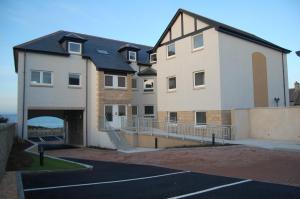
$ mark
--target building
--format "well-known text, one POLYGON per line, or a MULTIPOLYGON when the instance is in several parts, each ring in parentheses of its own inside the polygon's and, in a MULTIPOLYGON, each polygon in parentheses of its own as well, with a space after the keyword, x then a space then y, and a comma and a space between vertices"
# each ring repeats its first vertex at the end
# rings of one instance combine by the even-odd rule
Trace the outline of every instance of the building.
POLYGON ((107 133, 100 131, 108 124, 114 128, 120 128, 121 120, 134 115, 141 117, 156 117, 156 71, 150 66, 147 52, 151 47, 87 35, 63 31, 59 31, 14 47, 15 69, 18 74, 18 133, 20 137, 27 138, 27 120, 39 116, 54 116, 63 119, 67 142, 80 145, 90 145, 109 144, 107 133))
POLYGON ((64 120, 65 136, 68 143, 80 145, 91 145, 112 148, 112 138, 107 129, 120 129, 122 120, 139 118, 153 118, 162 122, 180 122, 193 125, 212 124, 231 124, 231 109, 260 107, 287 106, 289 102, 286 55, 290 51, 253 35, 182 9, 179 9, 154 47, 147 46, 71 32, 59 31, 14 47, 15 70, 18 74, 18 135, 23 138, 27 138, 27 120, 39 116, 55 116, 64 120))
POLYGON ((230 110, 243 108, 266 107, 277 106, 277 100, 279 106, 287 106, 289 102, 287 68, 286 54, 290 51, 271 43, 256 36, 185 10, 179 9, 151 51, 151 56, 156 56, 157 60, 153 66, 157 71, 157 76, 158 92, 157 90, 158 116, 159 120, 175 120, 181 122, 195 124, 209 123, 218 124, 231 124, 230 110))

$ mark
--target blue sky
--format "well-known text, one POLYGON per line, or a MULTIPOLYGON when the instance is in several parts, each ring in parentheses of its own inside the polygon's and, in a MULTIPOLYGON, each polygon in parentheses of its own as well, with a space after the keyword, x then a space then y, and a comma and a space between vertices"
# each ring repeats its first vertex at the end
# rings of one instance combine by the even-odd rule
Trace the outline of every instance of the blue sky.
POLYGON ((300 17, 300 0, 254 0, 250 1, 212 0, 187 0, 183 1, 175 0, 130 0, 124 1, 118 0, 100 1, 85 0, 81 1, 69 0, 35 0, 21 0, 17 1, 7 0, 0 0, 0 82, 0 113, 15 113, 17 109, 17 76, 14 71, 14 66, 12 48, 13 46, 58 30, 64 30, 73 31, 149 45, 154 45, 173 16, 178 8, 183 8, 207 17, 244 30, 261 37, 269 41, 293 51, 288 56, 288 64, 289 86, 293 88, 293 83, 300 80, 300 58, 295 55, 294 51, 300 50, 300 27, 299 23, 300 17))

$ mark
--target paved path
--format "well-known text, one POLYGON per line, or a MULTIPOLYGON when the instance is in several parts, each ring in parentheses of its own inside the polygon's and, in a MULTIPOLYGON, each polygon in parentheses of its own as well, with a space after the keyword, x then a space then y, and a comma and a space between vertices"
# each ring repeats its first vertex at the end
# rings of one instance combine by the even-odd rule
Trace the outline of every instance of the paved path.
POLYGON ((295 187, 254 181, 247 179, 242 179, 223 177, 217 176, 170 169, 158 167, 130 164, 97 161, 81 160, 76 160, 83 163, 93 165, 95 169, 85 171, 59 172, 27 174, 22 174, 25 194, 26 199, 45 198, 53 199, 58 198, 87 198, 91 199, 96 198, 221 198, 245 198, 254 199, 258 198, 273 199, 299 198, 300 194, 300 187, 295 187))

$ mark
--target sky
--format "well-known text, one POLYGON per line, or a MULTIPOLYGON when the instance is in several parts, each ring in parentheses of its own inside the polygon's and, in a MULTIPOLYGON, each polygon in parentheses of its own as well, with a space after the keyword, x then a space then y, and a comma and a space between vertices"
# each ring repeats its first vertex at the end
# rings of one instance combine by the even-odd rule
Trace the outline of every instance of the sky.
POLYGON ((17 109, 17 75, 14 70, 13 50, 13 46, 59 30, 65 30, 88 34, 142 44, 153 46, 157 41, 168 24, 178 9, 182 8, 218 21, 254 34, 276 44, 292 51, 288 56, 288 65, 289 87, 293 87, 295 80, 300 81, 300 57, 296 56, 295 51, 300 50, 300 0, 254 0, 250 1, 234 0, 130 0, 123 1, 119 0, 100 1, 86 0, 79 1, 73 0, 19 0, 15 1, 9 0, 0 0, 0 97, 0 113, 16 113, 17 109))

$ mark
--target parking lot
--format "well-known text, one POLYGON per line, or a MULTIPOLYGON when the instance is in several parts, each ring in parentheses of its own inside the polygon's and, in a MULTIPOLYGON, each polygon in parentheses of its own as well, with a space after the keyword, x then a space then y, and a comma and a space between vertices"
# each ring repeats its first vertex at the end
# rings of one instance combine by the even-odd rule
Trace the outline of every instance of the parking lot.
POLYGON ((27 173, 22 175, 25 196, 27 199, 42 198, 104 198, 247 198, 251 199, 260 198, 280 199, 293 198, 299 198, 300 194, 300 188, 298 187, 268 183, 260 182, 249 179, 243 179, 224 177, 219 176, 165 168, 152 166, 118 163, 101 161, 81 160, 71 159, 76 161, 94 166, 93 170, 87 170, 62 172, 27 173))

